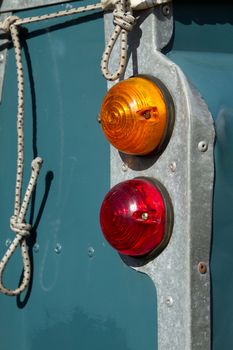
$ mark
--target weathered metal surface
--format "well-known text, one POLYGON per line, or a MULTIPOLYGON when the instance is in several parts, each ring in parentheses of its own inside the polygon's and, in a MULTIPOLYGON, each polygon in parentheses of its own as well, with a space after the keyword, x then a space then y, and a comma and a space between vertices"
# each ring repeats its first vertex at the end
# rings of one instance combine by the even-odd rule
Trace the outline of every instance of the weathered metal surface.
POLYGON ((73 0, 2 0, 2 1, 0 4, 0 12, 6 12, 22 10, 39 7, 51 5, 55 4, 59 4, 69 2, 75 1, 73 0))
MULTIPOLYGON (((148 176, 157 178, 168 190, 174 206, 174 227, 171 239, 166 249, 155 260, 148 262, 130 258, 124 258, 125 262, 142 272, 148 274, 156 286, 158 307, 158 350, 205 350, 210 349, 210 286, 209 261, 211 234, 212 200, 214 168, 213 163, 213 153, 214 131, 212 118, 205 103, 199 94, 189 83, 179 67, 156 50, 162 47, 159 43, 159 36, 162 8, 142 12, 137 28, 131 34, 130 57, 128 67, 124 78, 137 74, 148 74, 160 79, 167 87, 173 97, 176 113, 176 117, 174 129, 171 139, 165 151, 157 161, 155 157, 140 157, 120 155, 116 149, 111 148, 111 186, 121 181, 139 176, 148 176), (206 266, 206 271, 199 267, 201 262, 206 266), (128 165, 122 171, 123 162, 128 165)), ((105 26, 107 37, 112 27, 111 17, 106 15, 105 26)), ((116 66, 117 54, 112 59, 112 64, 116 66)), ((164 17, 163 21, 169 21, 168 17, 164 17)))
POLYGON ((231 40, 233 33, 233 2, 212 3, 210 7, 208 3, 185 2, 176 5, 176 32, 169 58, 181 67, 185 73, 201 93, 207 103, 215 122, 216 136, 214 151, 215 157, 215 177, 213 211, 213 230, 211 255, 212 307, 212 350, 233 349, 233 334, 232 330, 233 318, 233 306, 232 302, 233 288, 232 272, 233 268, 233 217, 232 213, 233 193, 233 101, 232 97, 233 75, 233 47, 231 40))

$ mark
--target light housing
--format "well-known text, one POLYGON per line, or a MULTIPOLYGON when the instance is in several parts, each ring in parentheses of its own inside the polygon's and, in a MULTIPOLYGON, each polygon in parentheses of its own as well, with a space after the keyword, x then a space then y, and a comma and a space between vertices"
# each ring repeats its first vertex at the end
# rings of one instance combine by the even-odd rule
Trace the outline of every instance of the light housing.
POLYGON ((173 213, 171 201, 167 192, 163 185, 156 180, 150 178, 143 177, 136 178, 122 182, 113 187, 107 194, 104 199, 100 211, 100 224, 104 235, 106 239, 120 254, 138 257, 144 256, 150 254, 154 256, 158 255, 165 247, 169 241, 173 225, 173 213))
POLYGON ((120 82, 114 85, 108 92, 104 98, 99 115, 99 119, 104 133, 109 142, 120 151, 127 154, 136 155, 147 155, 153 151, 161 148, 170 138, 174 122, 174 105, 171 96, 167 89, 161 81, 157 79, 145 76, 136 76, 120 82))

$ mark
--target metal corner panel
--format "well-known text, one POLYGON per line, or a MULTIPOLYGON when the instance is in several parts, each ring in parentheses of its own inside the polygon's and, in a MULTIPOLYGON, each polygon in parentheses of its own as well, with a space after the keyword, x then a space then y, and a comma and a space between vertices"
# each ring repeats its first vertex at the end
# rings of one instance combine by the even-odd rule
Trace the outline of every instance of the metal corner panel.
MULTIPOLYGON (((128 67, 124 78, 139 74, 143 74, 156 77, 165 84, 173 99, 175 107, 175 124, 171 138, 165 150, 158 159, 151 157, 122 156, 115 148, 111 147, 111 185, 139 176, 154 177, 164 185, 168 192, 173 203, 174 215, 174 226, 172 235, 169 243, 165 250, 155 259, 150 261, 127 257, 123 260, 138 271, 146 273, 154 282, 157 292, 158 322, 158 350, 206 350, 211 348, 210 299, 210 285, 209 262, 211 235, 212 205, 213 180, 214 176, 213 153, 214 133, 213 120, 206 104, 199 93, 189 82, 179 67, 157 50, 161 47, 156 41, 160 18, 157 12, 162 10, 158 9, 145 11, 137 29, 131 33, 128 67), (140 43, 138 43, 138 36, 140 32, 140 43)), ((105 20, 106 37, 111 30, 112 26, 110 15, 105 20)), ((117 63, 117 54, 112 58, 112 66, 117 63)))

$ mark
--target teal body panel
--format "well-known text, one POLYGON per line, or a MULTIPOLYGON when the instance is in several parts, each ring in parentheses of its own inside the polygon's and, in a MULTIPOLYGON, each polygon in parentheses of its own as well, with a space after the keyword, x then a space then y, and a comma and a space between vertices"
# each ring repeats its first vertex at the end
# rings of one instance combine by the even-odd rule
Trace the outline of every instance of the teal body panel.
MULTIPOLYGON (((110 164, 109 145, 103 135, 97 122, 97 117, 102 100, 107 88, 106 81, 102 78, 99 67, 104 44, 103 19, 101 13, 77 16, 30 25, 21 34, 22 39, 25 76, 25 157, 24 190, 30 174, 30 162, 36 155, 41 156, 44 162, 33 201, 29 209, 27 219, 34 224, 33 233, 28 243, 33 266, 33 278, 29 290, 17 298, 0 295, 0 338, 1 350, 47 350, 51 349, 64 350, 85 350, 96 349, 127 350, 156 349, 156 291, 154 285, 146 275, 136 272, 124 264, 117 253, 111 249, 102 236, 99 224, 99 210, 102 200, 109 188, 109 172, 110 164)), ((17 97, 15 65, 13 50, 9 49, 2 102, 0 109, 0 155, 2 162, 0 169, 0 196, 1 200, 0 223, 0 254, 3 255, 6 249, 5 242, 15 236, 9 229, 9 219, 13 212, 16 164, 16 119, 17 97)), ((19 251, 16 251, 3 276, 6 286, 17 287, 22 270, 22 263, 19 251)), ((44 9, 26 11, 18 14, 22 17, 69 8, 68 4, 44 9)))
MULTIPOLYGON (((24 31, 22 35, 26 87, 25 142, 25 184, 29 178, 31 159, 38 155, 45 159, 34 198, 28 214, 28 220, 34 224, 33 234, 29 242, 29 250, 32 258, 33 276, 29 290, 17 299, 0 295, 0 341, 2 349, 34 350, 55 348, 59 350, 119 349, 124 350, 157 350, 156 305, 156 289, 148 277, 127 267, 101 236, 99 224, 99 208, 103 198, 109 187, 109 173, 110 163, 109 146, 102 134, 96 119, 102 99, 106 91, 106 82, 101 76, 99 65, 104 45, 103 19, 101 13, 66 18, 27 26, 28 32, 24 31), (56 252, 57 243, 61 245, 61 251, 56 252)), ((232 219, 233 139, 233 5, 174 5, 175 26, 174 37, 166 52, 169 58, 178 64, 203 96, 214 118, 216 131, 215 156, 215 177, 211 265, 212 285, 212 334, 213 350, 233 349, 233 314, 231 307, 233 288, 232 278, 233 262, 233 223, 232 219)), ((1 202, 0 219, 0 255, 4 254, 7 240, 14 237, 9 228, 9 219, 13 212, 16 163, 16 118, 17 96, 15 67, 13 50, 9 49, 2 103, 0 107, 0 198, 1 202)), ((5 272, 5 284, 13 287, 17 285, 22 271, 21 257, 18 250, 5 272)), ((44 9, 21 12, 20 17, 69 8, 67 4, 44 9)))
POLYGON ((213 212, 213 229, 211 259, 212 293, 212 350, 223 350, 233 349, 233 315, 232 308, 233 282, 232 276, 233 266, 233 217, 232 213, 233 193, 233 87, 233 46, 231 38, 233 37, 233 5, 221 3, 215 4, 188 5, 183 4, 175 6, 175 32, 171 50, 168 54, 169 58, 178 64, 192 83, 200 92, 207 103, 214 119, 216 135, 215 146, 215 178, 213 212))

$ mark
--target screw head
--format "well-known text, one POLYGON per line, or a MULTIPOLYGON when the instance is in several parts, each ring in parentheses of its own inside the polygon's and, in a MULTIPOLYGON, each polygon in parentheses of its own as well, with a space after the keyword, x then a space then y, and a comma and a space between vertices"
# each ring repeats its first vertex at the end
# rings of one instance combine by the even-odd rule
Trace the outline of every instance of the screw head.
POLYGON ((93 257, 95 251, 93 247, 89 247, 88 250, 88 255, 90 258, 93 257))
POLYGON ((128 165, 124 163, 122 165, 122 170, 123 172, 127 172, 128 170, 128 165))
POLYGON ((147 220, 149 216, 147 212, 144 212, 144 214, 143 212, 141 216, 143 220, 147 220))
POLYGON ((165 300, 165 304, 169 307, 171 307, 173 304, 173 298, 171 296, 167 296, 165 300))
POLYGON ((162 12, 164 16, 169 16, 170 14, 170 6, 167 4, 162 7, 162 12))
POLYGON ((201 152, 206 152, 208 148, 208 143, 204 140, 203 140, 199 142, 198 145, 198 150, 201 152))
POLYGON ((59 243, 57 243, 54 249, 54 250, 56 254, 60 254, 62 250, 62 245, 59 243))
POLYGON ((169 166, 171 171, 173 172, 177 171, 176 170, 177 165, 175 161, 174 161, 169 165, 171 166, 169 166))
POLYGON ((143 113, 143 117, 146 119, 150 119, 151 118, 151 114, 150 111, 146 111, 143 113))

